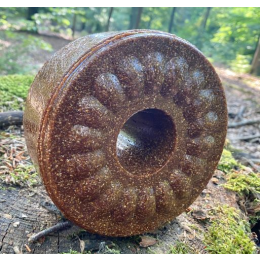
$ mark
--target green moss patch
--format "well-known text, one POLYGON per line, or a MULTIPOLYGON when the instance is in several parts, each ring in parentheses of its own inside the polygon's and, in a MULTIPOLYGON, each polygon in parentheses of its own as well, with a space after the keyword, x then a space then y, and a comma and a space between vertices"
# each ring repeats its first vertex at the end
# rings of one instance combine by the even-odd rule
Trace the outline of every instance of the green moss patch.
POLYGON ((244 204, 248 215, 250 218, 251 225, 254 226, 260 219, 260 173, 248 173, 241 171, 235 171, 227 175, 227 181, 223 186, 228 189, 237 192, 240 196, 240 200, 245 201, 241 204, 244 204))
POLYGON ((194 252, 193 248, 192 248, 187 244, 181 241, 177 241, 175 245, 171 247, 170 252, 169 250, 169 254, 194 254, 194 252))
POLYGON ((224 172, 224 173, 228 173, 234 169, 241 167, 241 165, 236 161, 232 155, 231 151, 224 149, 222 153, 221 158, 218 165, 218 169, 224 172))
POLYGON ((245 173, 242 171, 236 172, 238 171, 230 173, 227 175, 227 181, 224 185, 224 187, 228 189, 236 192, 240 194, 249 195, 250 192, 255 193, 259 193, 260 195, 260 174, 258 173, 245 173))
POLYGON ((7 76, 0 76, 0 113, 2 109, 2 111, 13 110, 22 110, 24 106, 24 103, 28 93, 28 91, 34 79, 34 76, 30 75, 9 75, 7 76))
POLYGON ((251 241, 249 237, 250 229, 248 222, 247 222, 240 217, 238 211, 234 208, 226 206, 218 207, 211 211, 211 224, 204 236, 204 240, 205 248, 209 253, 216 254, 251 254, 256 253, 256 248, 254 242, 251 241))

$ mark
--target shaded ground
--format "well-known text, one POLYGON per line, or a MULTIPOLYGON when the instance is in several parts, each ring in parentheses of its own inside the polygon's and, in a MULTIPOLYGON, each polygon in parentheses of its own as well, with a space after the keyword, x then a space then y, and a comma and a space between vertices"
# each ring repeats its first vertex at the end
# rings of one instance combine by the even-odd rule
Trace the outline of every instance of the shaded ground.
MULTIPOLYGON (((203 238, 210 225, 211 216, 209 212, 218 205, 227 205, 239 209, 236 194, 224 188, 222 184, 226 182, 226 178, 223 172, 216 170, 214 176, 198 198, 187 210, 166 226, 144 235, 127 238, 111 238, 90 234, 76 226, 60 232, 56 232, 41 239, 36 243, 28 244, 28 238, 32 235, 63 220, 59 213, 48 211, 44 206, 47 202, 51 203, 42 184, 33 185, 40 182, 36 174, 35 179, 28 178, 16 179, 9 176, 0 183, 0 253, 61 253, 77 251, 104 253, 168 253, 178 240, 190 246, 194 253, 206 253, 203 238), (147 247, 142 246, 142 239, 147 247)), ((246 119, 260 118, 260 79, 249 75, 241 75, 217 66, 217 71, 224 85, 227 99, 230 122, 240 122, 246 119)), ((233 147, 242 151, 236 151, 237 156, 246 165, 250 166, 256 171, 260 164, 260 137, 254 138, 247 141, 236 140, 245 136, 260 134, 260 123, 257 124, 228 129, 228 137, 233 147)), ((7 154, 10 165, 1 165, 0 172, 16 168, 18 164, 26 169, 31 176, 34 170, 27 153, 21 128, 11 127, 6 130, 6 137, 0 140, 2 149, 7 145, 12 147, 7 154)), ((46 36, 45 40, 52 44, 54 52, 69 42, 67 40, 46 36)), ((36 65, 41 65, 53 54, 48 52, 31 53, 36 65)), ((241 217, 248 221, 248 217, 240 210, 241 217)))
MULTIPOLYGON (((244 120, 260 119, 260 78, 256 77, 246 74, 241 74, 235 73, 227 69, 216 67, 217 71, 223 83, 225 90, 227 100, 229 117, 229 123, 240 122, 244 120)), ((260 123, 257 124, 249 125, 233 128, 229 128, 227 136, 233 147, 246 153, 250 154, 251 160, 255 157, 255 161, 260 160, 260 123), (248 136, 252 136, 249 140, 238 140, 248 136), (252 137, 256 136, 256 138, 252 137)), ((243 162, 251 166, 248 161, 244 160, 243 162)), ((255 164, 256 170, 260 171, 257 165, 255 164)), ((249 157, 245 155, 244 157, 249 157)))

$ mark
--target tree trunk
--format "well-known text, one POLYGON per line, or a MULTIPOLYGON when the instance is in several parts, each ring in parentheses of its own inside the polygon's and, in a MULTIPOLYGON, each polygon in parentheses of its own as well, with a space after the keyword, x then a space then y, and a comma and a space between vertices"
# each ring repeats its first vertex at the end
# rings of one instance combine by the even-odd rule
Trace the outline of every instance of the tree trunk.
POLYGON ((138 29, 139 28, 140 20, 141 22, 141 17, 143 9, 143 7, 138 7, 137 14, 136 22, 135 23, 135 27, 133 28, 138 29))
POLYGON ((39 7, 28 7, 27 20, 33 20, 32 17, 34 14, 38 13, 39 7))
POLYGON ((73 17, 72 30, 72 37, 74 38, 76 26, 77 15, 74 13, 73 17))
POLYGON ((176 7, 173 7, 172 10, 170 20, 168 32, 171 33, 174 23, 174 18, 176 10, 176 7))
POLYGON ((140 22, 143 9, 143 7, 132 7, 132 12, 131 10, 130 18, 129 29, 138 29, 140 22))
POLYGON ((114 8, 115 7, 110 7, 109 15, 108 18, 106 27, 106 31, 109 31, 109 28, 110 22, 114 8))
POLYGON ((132 7, 130 15, 129 25, 128 29, 133 29, 134 17, 135 11, 135 7, 132 7))
POLYGON ((207 23, 210 13, 210 11, 212 7, 207 7, 207 11, 206 11, 202 25, 203 33, 205 31, 207 23))
POLYGON ((260 37, 259 35, 258 44, 256 48, 256 52, 255 50, 253 61, 252 62, 251 73, 256 75, 260 75, 260 37))
POLYGON ((200 29, 198 35, 197 47, 200 49, 201 49, 203 45, 204 35, 206 29, 207 23, 212 7, 207 7, 207 8, 204 18, 200 27, 200 29))
POLYGON ((81 25, 81 31, 85 30, 86 26, 86 22, 82 22, 81 25))

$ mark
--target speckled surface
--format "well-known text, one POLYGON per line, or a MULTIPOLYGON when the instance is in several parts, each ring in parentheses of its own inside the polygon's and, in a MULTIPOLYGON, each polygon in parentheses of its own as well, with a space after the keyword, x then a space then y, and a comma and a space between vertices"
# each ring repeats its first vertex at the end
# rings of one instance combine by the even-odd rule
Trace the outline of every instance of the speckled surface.
POLYGON ((220 158, 226 136, 227 124, 227 112, 225 96, 221 83, 213 67, 197 49, 187 42, 173 35, 161 32, 145 30, 128 31, 93 35, 81 38, 71 43, 56 53, 50 61, 46 63, 37 76, 30 89, 24 117, 25 136, 29 152, 41 175, 46 188, 51 198, 66 217, 88 231, 111 236, 128 236, 153 230, 173 219, 185 210, 197 197, 209 181, 220 158))

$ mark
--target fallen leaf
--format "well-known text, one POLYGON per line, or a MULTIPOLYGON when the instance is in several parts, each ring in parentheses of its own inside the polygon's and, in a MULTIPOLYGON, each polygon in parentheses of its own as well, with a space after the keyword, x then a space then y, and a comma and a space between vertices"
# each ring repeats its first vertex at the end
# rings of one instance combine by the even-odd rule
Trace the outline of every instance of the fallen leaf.
POLYGON ((196 219, 201 221, 205 221, 209 219, 209 218, 206 213, 207 212, 205 212, 201 210, 195 210, 192 212, 192 216, 196 219))
POLYGON ((20 224, 20 222, 14 222, 13 225, 14 227, 18 227, 20 224))
POLYGON ((12 216, 8 214, 3 214, 3 217, 7 219, 12 219, 12 216))
POLYGON ((138 244, 142 247, 148 247, 156 244, 157 242, 157 240, 155 238, 147 236, 142 236, 141 239, 142 239, 140 243, 138 244))
POLYGON ((187 212, 185 213, 188 213, 192 210, 189 206, 185 211, 187 212))
POLYGON ((213 183, 217 185, 218 185, 219 181, 219 179, 218 179, 214 177, 213 176, 212 181, 213 183))
POLYGON ((14 246, 13 249, 16 255, 17 254, 22 254, 22 253, 18 246, 14 246))
POLYGON ((80 244, 80 252, 83 253, 85 249, 85 241, 84 240, 80 240, 79 238, 80 244))

